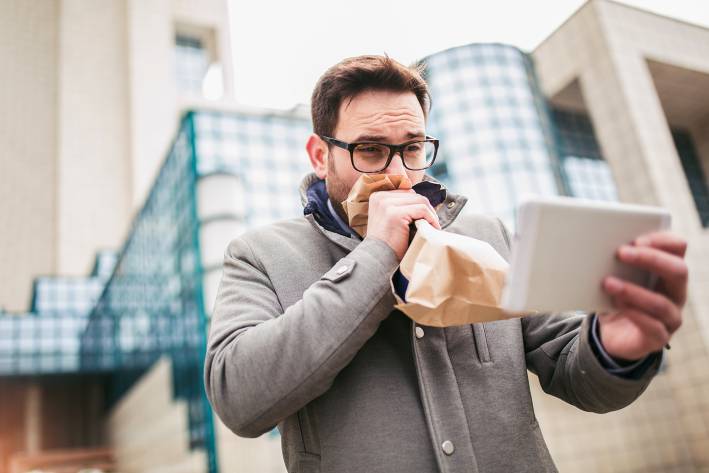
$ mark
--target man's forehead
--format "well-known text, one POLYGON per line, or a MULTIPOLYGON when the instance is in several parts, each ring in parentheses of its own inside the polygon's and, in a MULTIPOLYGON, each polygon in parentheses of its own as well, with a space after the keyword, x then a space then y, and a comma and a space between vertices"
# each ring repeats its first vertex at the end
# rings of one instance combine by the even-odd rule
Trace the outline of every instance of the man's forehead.
POLYGON ((340 107, 337 128, 342 131, 346 129, 353 132, 355 127, 358 133, 374 135, 385 132, 390 128, 394 128, 404 133, 418 136, 424 132, 425 120, 423 111, 414 93, 405 93, 369 91, 342 102, 340 107))

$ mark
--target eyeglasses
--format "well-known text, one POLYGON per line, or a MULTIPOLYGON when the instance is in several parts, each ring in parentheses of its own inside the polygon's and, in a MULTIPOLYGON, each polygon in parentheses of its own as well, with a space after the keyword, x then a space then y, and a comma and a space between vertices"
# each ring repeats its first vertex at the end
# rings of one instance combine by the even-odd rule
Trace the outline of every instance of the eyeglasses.
POLYGON ((399 154, 406 169, 417 171, 429 168, 435 160, 440 141, 427 135, 424 140, 415 140, 397 145, 374 142, 365 142, 347 143, 331 137, 321 136, 323 140, 330 144, 349 151, 353 169, 363 173, 374 173, 383 171, 389 166, 395 154, 399 154))

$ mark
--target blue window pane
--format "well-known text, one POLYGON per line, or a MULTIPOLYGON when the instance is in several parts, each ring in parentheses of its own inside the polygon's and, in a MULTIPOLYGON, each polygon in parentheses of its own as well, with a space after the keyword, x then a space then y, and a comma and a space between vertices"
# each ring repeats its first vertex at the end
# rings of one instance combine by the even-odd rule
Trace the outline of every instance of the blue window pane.
POLYGON ((529 57, 514 47, 497 44, 479 44, 454 48, 425 58, 426 74, 433 100, 433 106, 429 117, 428 132, 442 141, 435 168, 430 171, 445 182, 453 192, 462 193, 469 197, 465 212, 490 213, 499 216, 510 227, 514 226, 515 207, 525 194, 554 195, 559 193, 544 99, 536 86, 529 57))
POLYGON ((685 131, 684 130, 672 130, 672 136, 688 183, 703 227, 709 227, 709 188, 706 174, 700 163, 691 135, 685 131))
POLYGON ((178 35, 175 39, 175 74, 179 91, 197 94, 201 94, 203 80, 209 67, 209 56, 200 39, 182 35, 178 35))
POLYGON ((617 188, 610 168, 603 158, 589 117, 583 113, 557 108, 552 108, 551 113, 556 140, 557 153, 561 162, 561 169, 564 183, 570 196, 595 200, 614 201, 618 200, 617 188))

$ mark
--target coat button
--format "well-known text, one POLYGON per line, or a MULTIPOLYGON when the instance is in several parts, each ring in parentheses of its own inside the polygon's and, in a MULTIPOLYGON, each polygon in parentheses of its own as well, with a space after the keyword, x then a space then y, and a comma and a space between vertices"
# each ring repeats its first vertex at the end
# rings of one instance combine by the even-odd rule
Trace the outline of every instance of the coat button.
POLYGON ((456 206, 456 202, 454 201, 452 201, 447 204, 447 208, 451 209, 455 207, 456 206))
POLYGON ((449 440, 445 440, 441 445, 441 447, 443 451, 446 455, 451 455, 454 453, 455 449, 454 444, 449 440))
POLYGON ((416 326, 415 329, 415 335, 417 339, 420 339, 424 337, 424 331, 420 326, 416 326))
POLYGON ((347 271, 348 269, 348 267, 346 266, 342 266, 335 270, 337 275, 341 275, 347 271))

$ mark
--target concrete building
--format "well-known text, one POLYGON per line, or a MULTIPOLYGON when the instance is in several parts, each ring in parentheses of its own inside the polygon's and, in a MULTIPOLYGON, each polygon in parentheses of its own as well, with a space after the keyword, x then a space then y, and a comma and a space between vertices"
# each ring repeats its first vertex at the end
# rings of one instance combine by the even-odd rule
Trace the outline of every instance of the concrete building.
POLYGON ((118 248, 124 240, 133 215, 143 203, 176 130, 184 107, 204 99, 200 86, 208 71, 222 90, 220 100, 228 101, 233 95, 233 78, 227 4, 224 0, 195 1, 191 0, 110 0, 92 3, 79 0, 52 0, 37 2, 10 0, 0 4, 0 55, 3 59, 0 104, 4 112, 0 124, 4 146, 0 155, 1 223, 7 230, 0 246, 0 279, 7 282, 0 287, 0 308, 13 311, 28 310, 33 278, 38 275, 82 275, 90 270, 96 248, 118 248))
MULTIPOLYGON (((68 458, 122 471, 284 471, 277 430, 252 441, 236 437, 212 415, 200 386, 205 331, 221 272, 222 255, 229 240, 248 227, 299 214, 297 183, 310 166, 302 149, 311 125, 303 107, 286 112, 246 109, 232 104, 232 67, 225 2, 111 0, 93 5, 73 0, 54 0, 36 4, 11 0, 0 5, 0 52, 10 85, 0 90, 0 104, 9 112, 0 126, 8 144, 0 157, 3 224, 12 229, 0 246, 0 269, 7 284, 0 288, 0 327, 0 399, 0 471, 25 471, 68 458)), ((434 102, 428 132, 442 140, 440 157, 432 171, 452 189, 472 197, 465 211, 494 213, 514 228, 515 206, 526 192, 662 205, 672 212, 674 229, 689 239, 690 293, 683 329, 676 335, 662 372, 638 402, 619 412, 601 416, 581 412, 541 392, 534 376, 530 378, 537 416, 560 471, 709 471, 709 229, 709 30, 604 0, 590 0, 530 54, 501 44, 471 44, 424 57, 434 102)))
POLYGON ((576 412, 537 392, 535 398, 541 424, 561 471, 706 471, 709 467, 709 360, 709 233, 707 189, 709 168, 709 30, 607 1, 593 1, 586 4, 531 53, 541 88, 553 105, 580 112, 590 117, 603 157, 610 167, 621 201, 665 206, 672 212, 673 229, 689 240, 687 260, 690 268, 689 302, 684 312, 684 323, 667 354, 667 368, 637 403, 621 412, 606 416, 594 416, 576 412))
MULTIPOLYGON (((184 109, 215 99, 227 104, 234 94, 228 7, 227 1, 155 0, 110 0, 99 2, 60 0, 30 2, 9 0, 0 3, 0 51, 3 86, 0 91, 2 149, 0 156, 0 222, 6 230, 0 241, 0 370, 4 375, 0 381, 0 471, 8 471, 11 462, 20 469, 38 465, 32 461, 105 461, 105 455, 42 455, 48 450, 96 447, 111 439, 118 421, 109 422, 103 399, 110 391, 100 370, 82 370, 81 341, 91 313, 112 274, 119 251, 132 233, 132 223, 144 203, 175 137, 184 109)), ((180 447, 165 457, 158 444, 153 445, 157 454, 170 459, 162 464, 190 462, 179 454, 190 431, 178 428, 164 440, 180 447)), ((161 394, 171 399, 173 385, 159 372, 161 394)), ((153 436, 173 430, 164 422, 156 425, 153 436)), ((116 462, 121 465, 122 450, 116 449, 116 462)), ((183 412, 184 404, 170 412, 183 412)), ((126 450, 139 459, 135 450, 126 450)))

